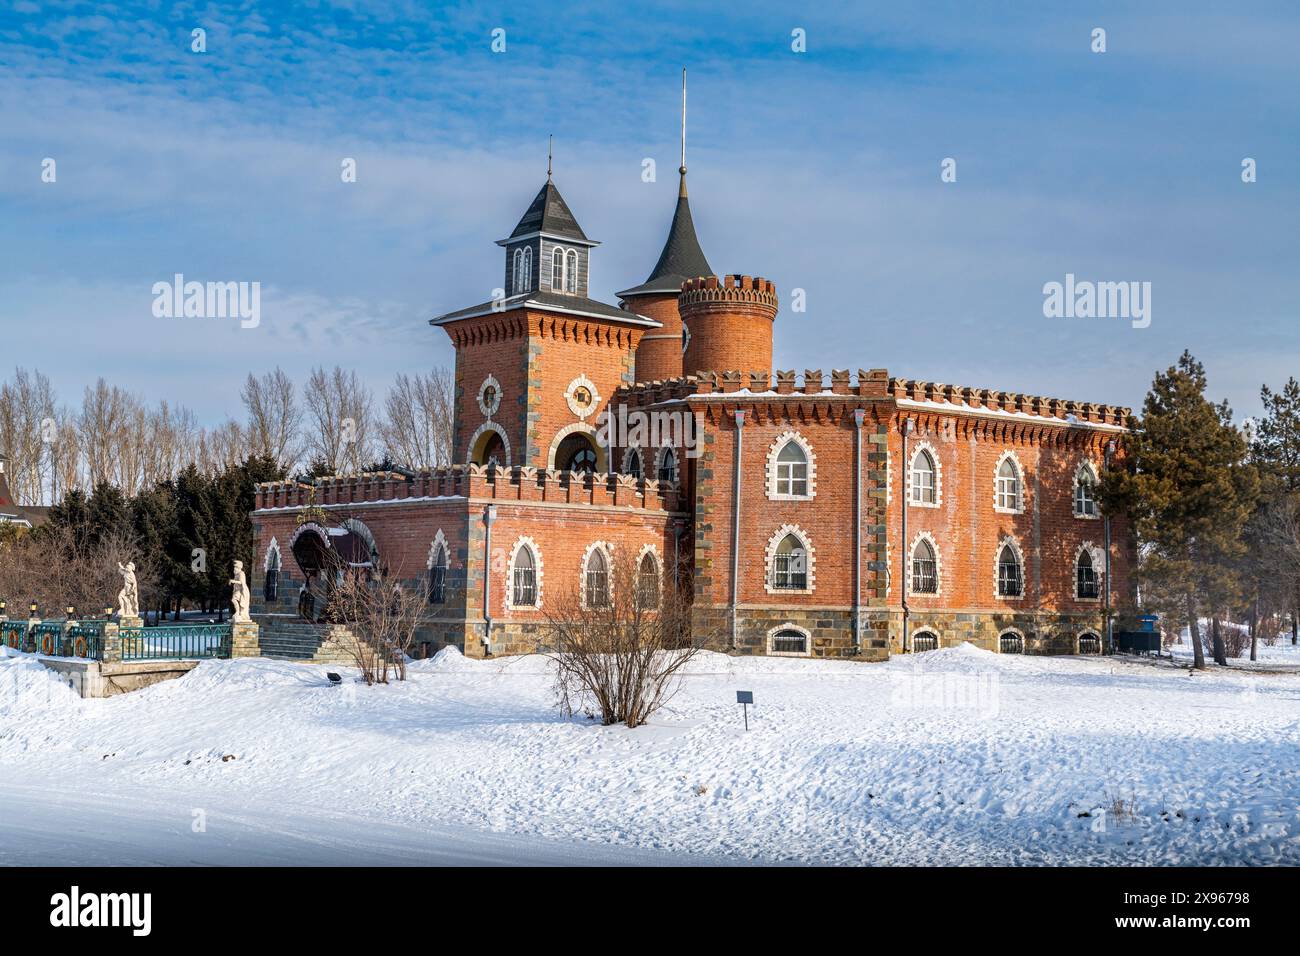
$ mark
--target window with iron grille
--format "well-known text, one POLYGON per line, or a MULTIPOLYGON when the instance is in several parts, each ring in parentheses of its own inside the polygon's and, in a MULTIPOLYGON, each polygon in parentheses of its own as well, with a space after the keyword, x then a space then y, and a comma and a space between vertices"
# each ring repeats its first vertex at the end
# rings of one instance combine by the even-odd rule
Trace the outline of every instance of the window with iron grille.
POLYGON ((1100 654, 1101 647, 1099 637, 1094 634, 1086 633, 1079 636, 1079 654, 1100 654))
POLYGON ((585 603, 590 608, 601 608, 606 607, 610 604, 608 570, 608 564, 602 551, 598 549, 592 552, 588 560, 584 583, 585 593, 585 603))
POLYGON ((1079 554, 1076 570, 1076 596, 1080 599, 1096 599, 1099 595, 1099 584, 1098 577, 1091 555, 1086 549, 1079 554))
POLYGON ((511 603, 513 607, 532 607, 536 605, 536 563, 532 550, 525 545, 516 554, 513 569, 511 603))
POLYGON ((1011 632, 1000 635, 1000 652, 1006 654, 1021 654, 1024 650, 1024 645, 1023 638, 1019 635, 1011 632))
POLYGON ((913 553, 912 564, 912 575, 911 588, 914 593, 923 594, 934 594, 938 593, 937 562, 935 552, 927 540, 922 539, 918 543, 913 553))
POLYGON ((798 442, 792 439, 787 441, 778 453, 775 466, 775 494, 792 497, 808 497, 808 462, 806 454, 798 442))
POLYGON ((913 638, 913 652, 919 652, 932 651, 938 649, 938 636, 931 632, 917 632, 913 638))
POLYGON ((777 589, 786 589, 803 590, 807 588, 807 554, 802 542, 795 534, 788 534, 779 544, 773 557, 772 586, 777 589))
POLYGON ((998 470, 997 477, 996 501, 999 508, 1011 511, 1019 511, 1021 506, 1021 498, 1020 477, 1017 469, 1012 460, 1008 459, 1003 461, 998 470))
POLYGON ((773 653, 784 654, 806 654, 808 650, 807 643, 807 635, 797 630, 786 628, 773 633, 771 640, 771 649, 773 653))
POLYGON ((1079 516, 1094 517, 1098 515, 1098 507, 1095 495, 1095 482, 1091 474, 1085 469, 1081 469, 1076 478, 1074 500, 1074 513, 1079 516))
POLYGON ((441 604, 445 602, 445 588, 447 565, 446 551, 439 545, 429 572, 428 602, 434 604, 441 604))
POLYGON ((1023 589, 1023 581, 1021 565, 1017 554, 1010 544, 1006 544, 1001 550, 998 563, 998 595, 1004 597, 1018 597, 1022 595, 1023 589))
POLYGON ((936 469, 935 464, 928 452, 921 450, 914 457, 912 467, 911 498, 913 502, 923 504, 936 504, 936 469))
POLYGON ((647 552, 641 559, 638 569, 637 594, 638 604, 640 608, 655 608, 659 602, 659 573, 658 564, 652 553, 647 552))

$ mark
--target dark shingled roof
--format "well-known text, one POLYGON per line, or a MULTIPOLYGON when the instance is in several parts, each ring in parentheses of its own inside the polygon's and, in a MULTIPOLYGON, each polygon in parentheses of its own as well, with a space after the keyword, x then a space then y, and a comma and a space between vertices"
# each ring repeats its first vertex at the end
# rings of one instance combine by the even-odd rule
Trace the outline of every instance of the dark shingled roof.
POLYGON ((683 173, 676 207, 667 239, 658 261, 647 280, 643 284, 617 293, 620 298, 638 295, 679 291, 682 283, 689 279, 713 274, 696 235, 685 186, 685 177, 683 173))
POLYGON ((586 236, 554 184, 549 178, 531 204, 508 239, 539 232, 589 242, 586 236))
MULTIPOLYGON (((500 311, 508 311, 523 307, 563 312, 608 319, 640 326, 660 327, 662 323, 627 310, 581 296, 543 291, 532 291, 504 299, 500 311)), ((430 325, 440 325, 493 313, 493 301, 483 303, 436 317, 430 320, 430 325)))

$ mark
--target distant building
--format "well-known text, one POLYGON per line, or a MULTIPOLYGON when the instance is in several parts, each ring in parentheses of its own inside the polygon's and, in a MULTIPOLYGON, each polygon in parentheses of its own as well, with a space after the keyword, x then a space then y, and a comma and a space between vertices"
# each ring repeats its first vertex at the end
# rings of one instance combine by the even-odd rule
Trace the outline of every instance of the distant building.
POLYGON ((16 524, 29 529, 46 522, 49 510, 48 506, 24 506, 16 503, 10 489, 7 475, 8 459, 0 455, 0 524, 16 524))

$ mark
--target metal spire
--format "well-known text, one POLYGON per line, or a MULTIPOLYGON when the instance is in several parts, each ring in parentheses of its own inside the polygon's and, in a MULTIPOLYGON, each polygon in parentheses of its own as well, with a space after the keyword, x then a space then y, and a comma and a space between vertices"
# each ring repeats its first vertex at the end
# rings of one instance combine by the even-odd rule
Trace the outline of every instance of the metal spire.
POLYGON ((553 148, 553 134, 548 134, 548 158, 547 181, 548 183, 552 182, 553 148))
POLYGON ((682 83, 681 132, 681 164, 679 168, 680 177, 679 196, 686 196, 685 180, 686 170, 686 69, 682 68, 682 83))

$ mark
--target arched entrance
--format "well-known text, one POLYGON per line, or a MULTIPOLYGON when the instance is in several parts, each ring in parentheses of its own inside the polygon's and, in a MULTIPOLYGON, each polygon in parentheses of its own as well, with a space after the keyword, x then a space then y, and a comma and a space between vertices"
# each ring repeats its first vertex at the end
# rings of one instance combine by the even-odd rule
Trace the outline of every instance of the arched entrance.
POLYGON ((302 525, 295 533, 289 547, 305 581, 299 592, 297 605, 299 615, 307 620, 318 621, 324 617, 333 591, 347 580, 371 581, 379 569, 379 553, 373 536, 365 525, 354 519, 349 519, 340 526, 328 527, 312 522, 302 525))

